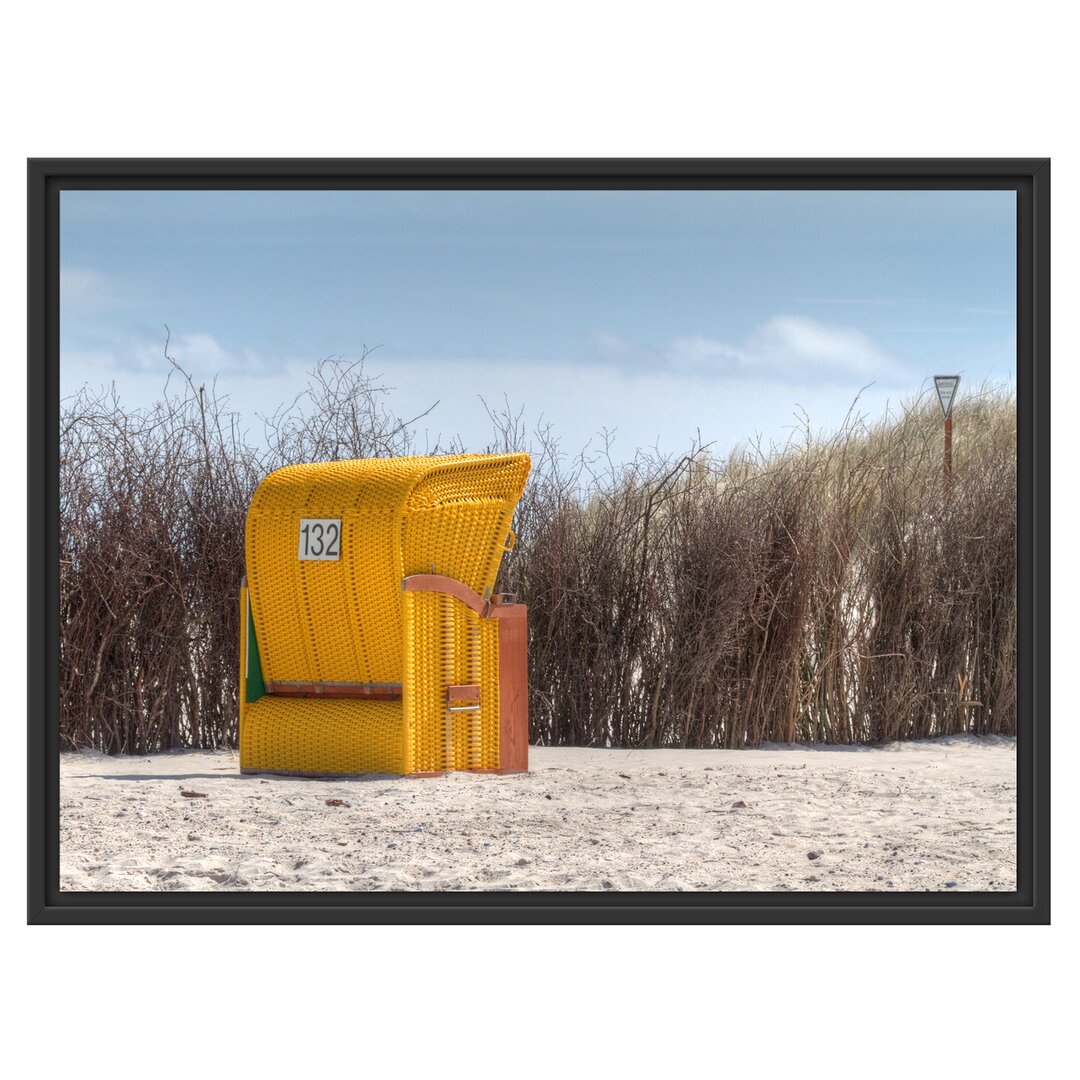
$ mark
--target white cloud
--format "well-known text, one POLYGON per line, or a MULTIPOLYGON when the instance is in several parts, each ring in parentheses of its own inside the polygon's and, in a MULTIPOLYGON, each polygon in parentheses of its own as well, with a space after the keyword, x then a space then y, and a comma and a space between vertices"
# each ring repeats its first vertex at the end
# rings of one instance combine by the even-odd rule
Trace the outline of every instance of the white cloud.
MULTIPOLYGON (((127 335, 122 341, 87 349, 61 349, 61 380, 66 386, 70 381, 68 373, 78 370, 80 377, 88 374, 90 382, 106 382, 123 373, 167 375, 171 369, 165 354, 167 334, 163 325, 160 336, 145 332, 127 335)), ((212 333, 198 331, 174 333, 168 338, 168 355, 177 361, 193 378, 210 379, 217 375, 269 375, 282 370, 288 365, 285 358, 262 352, 245 345, 238 348, 226 348, 212 333)))
MULTIPOLYGON (((185 370, 199 372, 202 376, 211 377, 215 374, 239 374, 257 376, 281 370, 285 365, 284 358, 261 352, 246 345, 233 349, 227 349, 211 334, 203 332, 173 334, 169 342, 168 352, 185 370)), ((163 360, 163 343, 154 347, 149 345, 146 359, 152 359, 155 365, 159 367, 163 360)))
POLYGON ((132 316, 167 305, 147 293, 146 282, 136 277, 130 277, 121 272, 105 273, 87 266, 80 266, 62 263, 59 274, 60 282, 61 320, 73 318, 81 321, 89 317, 121 313, 132 316))
POLYGON ((867 335, 852 327, 825 324, 805 317, 780 315, 770 320, 748 338, 746 354, 756 366, 773 374, 789 371, 794 375, 808 366, 812 375, 815 368, 821 373, 878 377, 893 366, 887 356, 867 335))
POLYGON ((60 294, 62 304, 83 307, 100 306, 113 300, 111 283, 106 276, 96 271, 85 268, 62 266, 60 272, 60 294))
POLYGON ((701 334, 679 337, 659 348, 643 347, 608 331, 595 331, 589 336, 602 361, 629 367, 654 367, 658 364, 671 370, 721 378, 781 379, 808 383, 884 379, 896 374, 896 366, 886 352, 864 333, 852 327, 823 323, 803 316, 777 315, 758 327, 740 343, 729 343, 701 334))
MULTIPOLYGON (((506 396, 513 410, 526 405, 525 423, 531 428, 550 421, 567 451, 574 452, 604 429, 616 431, 613 454, 623 461, 658 442, 665 452, 683 452, 697 433, 722 450, 762 433, 767 441, 785 439, 803 407, 820 430, 831 430, 841 423, 861 386, 878 379, 878 385, 860 400, 860 409, 878 416, 890 392, 880 379, 889 359, 860 332, 787 316, 769 320, 736 346, 696 334, 651 350, 614 334, 594 334, 591 363, 478 357, 453 359, 372 357, 366 371, 392 390, 385 404, 403 419, 419 415, 438 401, 436 409, 417 423, 419 451, 458 435, 472 451, 482 449, 493 436, 480 396, 498 410, 506 396)), ((168 350, 200 384, 218 375, 217 394, 227 396, 255 437, 262 430, 255 413, 270 414, 304 390, 315 358, 273 357, 250 348, 228 348, 208 332, 174 332, 168 350)), ((125 404, 147 404, 159 398, 167 373, 163 328, 159 337, 148 332, 115 348, 61 353, 62 392, 68 395, 86 380, 95 386, 115 381, 125 404)))
MULTIPOLYGON (((613 364, 527 363, 515 362, 495 365, 483 360, 442 361, 410 360, 383 365, 385 383, 396 388, 388 403, 400 416, 414 416, 439 400, 439 406, 419 423, 421 452, 425 449, 425 432, 430 441, 453 434, 461 435, 469 449, 480 450, 491 437, 491 426, 479 398, 481 394, 492 407, 501 410, 505 394, 513 411, 525 405, 524 421, 530 430, 549 421, 566 451, 577 452, 589 439, 596 448, 602 428, 616 432, 612 451, 617 460, 628 460, 636 449, 659 445, 662 452, 683 453, 698 433, 721 452, 763 434, 765 441, 786 441, 804 409, 816 430, 833 431, 843 422, 863 383, 853 379, 846 385, 802 382, 768 375, 726 381, 700 371, 628 368, 613 364)), ((875 387, 859 400, 859 411, 877 417, 883 410, 889 395, 885 388, 875 387)))
POLYGON ((666 358, 673 368, 683 371, 735 376, 746 373, 748 369, 747 358, 745 351, 699 334, 694 336, 675 339, 666 351, 666 358))

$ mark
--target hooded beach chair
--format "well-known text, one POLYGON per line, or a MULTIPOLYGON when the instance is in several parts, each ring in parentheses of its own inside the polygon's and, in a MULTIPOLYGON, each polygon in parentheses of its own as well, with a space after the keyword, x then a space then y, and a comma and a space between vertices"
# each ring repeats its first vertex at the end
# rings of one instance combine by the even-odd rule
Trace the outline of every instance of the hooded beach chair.
POLYGON ((510 524, 531 464, 526 454, 470 455, 355 460, 285 467, 272 473, 257 487, 246 524, 246 577, 240 591, 240 763, 242 771, 321 775, 370 773, 431 774, 451 770, 514 772, 527 770, 526 606, 492 594, 502 555, 514 545, 510 524))

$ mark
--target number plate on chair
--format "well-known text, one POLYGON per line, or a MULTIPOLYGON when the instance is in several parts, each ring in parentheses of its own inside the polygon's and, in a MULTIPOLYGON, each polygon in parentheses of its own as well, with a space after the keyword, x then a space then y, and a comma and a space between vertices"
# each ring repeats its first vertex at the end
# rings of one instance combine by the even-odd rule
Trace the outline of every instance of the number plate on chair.
POLYGON ((300 519, 298 560, 336 560, 340 559, 341 523, 340 519, 300 519))

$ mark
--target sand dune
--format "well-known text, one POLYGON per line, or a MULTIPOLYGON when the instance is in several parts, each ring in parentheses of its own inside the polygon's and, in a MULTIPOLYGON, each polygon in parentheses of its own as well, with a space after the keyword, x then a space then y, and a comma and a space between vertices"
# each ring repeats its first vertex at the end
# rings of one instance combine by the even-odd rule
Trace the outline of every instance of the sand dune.
POLYGON ((530 774, 502 777, 458 775, 416 780, 381 777, 323 780, 240 775, 235 752, 182 751, 135 759, 84 752, 61 755, 61 889, 66 890, 764 890, 1011 891, 1015 889, 1015 739, 956 737, 875 748, 773 747, 750 751, 532 749, 530 774))

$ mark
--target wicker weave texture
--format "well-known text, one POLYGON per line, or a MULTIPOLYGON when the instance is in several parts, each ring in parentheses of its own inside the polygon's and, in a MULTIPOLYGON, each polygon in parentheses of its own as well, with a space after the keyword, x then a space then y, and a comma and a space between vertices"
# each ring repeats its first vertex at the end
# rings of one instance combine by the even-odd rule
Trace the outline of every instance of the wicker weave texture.
MULTIPOLYGON (((282 681, 402 682, 402 701, 363 701, 264 697, 248 703, 241 687, 240 748, 242 768, 304 773, 424 772, 499 767, 498 628, 494 620, 483 620, 459 600, 440 594, 402 592, 403 577, 432 572, 454 578, 484 597, 493 587, 514 511, 530 468, 527 454, 372 459, 287 467, 267 476, 253 497, 246 528, 248 595, 263 677, 282 681), (305 518, 341 519, 340 558, 327 561, 298 560, 300 521, 305 518), (480 710, 452 712, 447 707, 447 686, 480 685, 480 710)), ((246 598, 241 590, 242 626, 246 598)), ((241 651, 242 680, 247 656, 241 651)))
POLYGON ((505 454, 358 460, 286 467, 269 475, 258 488, 249 511, 246 534, 248 582, 264 677, 288 681, 402 681, 403 578, 409 574, 434 572, 456 578, 483 596, 493 587, 513 513, 530 467, 527 454, 505 454), (340 558, 335 561, 300 561, 297 556, 300 521, 304 518, 341 518, 340 558))
POLYGON ((460 600, 440 593, 410 592, 404 594, 405 612, 403 702, 407 736, 407 771, 437 771, 447 769, 499 768, 499 732, 498 625, 494 619, 482 619, 460 600), (447 706, 447 688, 453 685, 480 685, 479 710, 451 712, 447 706))
POLYGON ((355 701, 277 698, 267 696, 245 706, 243 723, 240 730, 240 766, 245 769, 277 770, 300 773, 403 773, 407 771, 401 701, 355 701))

